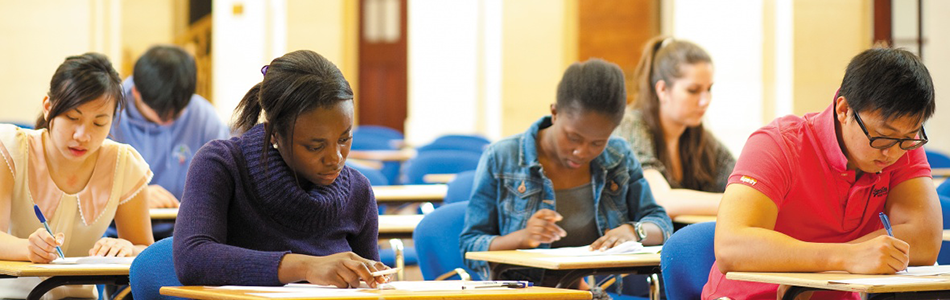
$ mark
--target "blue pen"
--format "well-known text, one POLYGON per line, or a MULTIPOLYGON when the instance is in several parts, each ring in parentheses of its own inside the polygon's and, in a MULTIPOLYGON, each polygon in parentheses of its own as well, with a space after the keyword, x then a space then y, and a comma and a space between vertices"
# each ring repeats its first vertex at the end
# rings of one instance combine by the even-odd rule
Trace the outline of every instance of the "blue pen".
MULTIPOLYGON (((49 234, 55 238, 55 236, 48 225, 46 219, 42 213, 39 207, 35 204, 34 203, 34 208, 36 216, 43 225, 49 234)), ((58 253, 61 258, 65 258, 65 256, 62 251, 60 246, 56 246, 56 249, 58 253)))
POLYGON ((884 227, 886 231, 889 236, 893 237, 892 229, 887 216, 882 212, 881 213, 880 211, 879 216, 884 227))

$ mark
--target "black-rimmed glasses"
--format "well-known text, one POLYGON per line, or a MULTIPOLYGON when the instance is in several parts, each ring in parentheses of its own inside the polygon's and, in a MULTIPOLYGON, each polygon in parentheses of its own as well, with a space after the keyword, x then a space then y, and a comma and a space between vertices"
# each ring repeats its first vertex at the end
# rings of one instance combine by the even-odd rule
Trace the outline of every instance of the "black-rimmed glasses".
POLYGON ((913 150, 922 146, 928 142, 928 139, 923 126, 921 126, 920 132, 922 139, 910 138, 873 137, 871 137, 865 125, 857 112, 855 112, 855 118, 858 124, 869 140, 869 145, 873 148, 883 150, 891 147, 899 143, 899 147, 904 150, 913 150))

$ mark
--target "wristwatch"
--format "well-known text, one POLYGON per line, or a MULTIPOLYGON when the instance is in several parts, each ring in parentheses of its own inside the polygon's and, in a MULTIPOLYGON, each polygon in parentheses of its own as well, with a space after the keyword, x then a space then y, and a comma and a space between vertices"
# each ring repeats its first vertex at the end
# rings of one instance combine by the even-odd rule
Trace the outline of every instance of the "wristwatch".
POLYGON ((634 227, 634 231, 636 235, 638 240, 636 241, 641 242, 647 238, 647 233, 646 229, 641 225, 644 223, 639 222, 635 222, 633 226, 634 227))

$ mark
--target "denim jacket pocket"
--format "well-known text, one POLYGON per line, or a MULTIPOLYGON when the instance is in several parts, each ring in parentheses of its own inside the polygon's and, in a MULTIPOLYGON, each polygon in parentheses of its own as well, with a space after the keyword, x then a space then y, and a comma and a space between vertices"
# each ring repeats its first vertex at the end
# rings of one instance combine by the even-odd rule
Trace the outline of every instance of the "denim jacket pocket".
POLYGON ((543 188, 542 184, 533 181, 522 177, 506 177, 502 179, 502 183, 506 190, 506 195, 501 199, 502 203, 502 208, 506 210, 510 215, 519 218, 526 219, 531 216, 525 216, 526 213, 533 212, 535 206, 537 206, 536 202, 543 188))
MULTIPOLYGON (((600 201, 605 208, 610 219, 619 223, 626 219, 626 213, 629 209, 626 197, 627 195, 629 176, 626 172, 618 172, 613 174, 609 174, 606 179, 600 201)), ((619 226, 619 224, 610 224, 614 226, 619 226)))

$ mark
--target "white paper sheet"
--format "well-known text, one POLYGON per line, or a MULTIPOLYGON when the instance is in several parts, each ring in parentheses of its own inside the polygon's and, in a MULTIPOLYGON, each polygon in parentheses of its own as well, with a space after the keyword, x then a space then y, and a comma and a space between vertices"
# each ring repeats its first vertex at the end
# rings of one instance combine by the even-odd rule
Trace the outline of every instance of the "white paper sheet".
POLYGON ((594 250, 590 250, 588 246, 572 247, 566 247, 547 249, 519 249, 518 251, 537 253, 554 256, 569 256, 573 257, 582 256, 598 256, 624 254, 654 254, 658 253, 662 250, 662 246, 654 246, 644 247, 638 242, 630 241, 605 251, 594 250))
POLYGON ((250 295, 268 298, 309 298, 333 296, 373 296, 374 294, 362 292, 361 290, 355 289, 323 289, 319 290, 305 290, 288 292, 266 293, 247 293, 250 295))
POLYGON ((110 257, 90 256, 85 257, 73 257, 59 258, 50 262, 53 264, 80 264, 84 265, 95 264, 125 264, 130 265, 135 258, 136 257, 110 257))
POLYGON ((883 276, 879 277, 841 280, 832 280, 828 283, 850 284, 854 284, 878 286, 895 285, 913 283, 917 283, 938 282, 947 281, 947 279, 933 278, 907 277, 897 276, 883 276))
POLYGON ((118 264, 36 264, 35 267, 49 269, 81 269, 104 268, 111 268, 124 267, 128 268, 130 265, 118 264))
POLYGON ((924 266, 908 267, 908 269, 904 271, 897 272, 896 275, 924 276, 929 276, 946 274, 950 274, 950 265, 945 265, 941 266, 940 265, 936 266, 924 266))
POLYGON ((570 247, 566 247, 547 249, 519 249, 519 251, 538 253, 555 256, 595 256, 604 255, 627 254, 652 253, 659 253, 663 246, 658 246, 644 247, 639 242, 633 241, 628 241, 610 249, 604 251, 594 250, 590 250, 588 246, 570 247))

